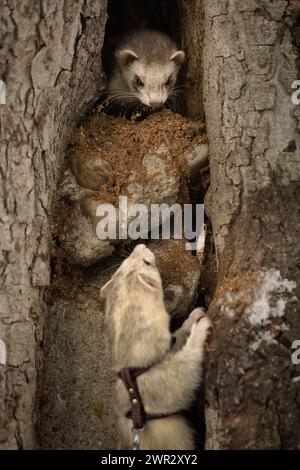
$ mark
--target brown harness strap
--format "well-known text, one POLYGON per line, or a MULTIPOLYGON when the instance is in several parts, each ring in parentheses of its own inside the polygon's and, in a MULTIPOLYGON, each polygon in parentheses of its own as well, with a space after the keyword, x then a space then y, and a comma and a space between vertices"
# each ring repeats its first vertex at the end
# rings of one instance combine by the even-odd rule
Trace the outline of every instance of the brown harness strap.
POLYGON ((139 368, 141 369, 133 368, 124 368, 119 371, 118 375, 123 382, 128 392, 132 407, 128 413, 130 413, 130 419, 132 419, 134 429, 141 429, 144 427, 146 419, 145 418, 146 414, 144 408, 141 396, 140 395, 136 381, 136 378, 147 370, 147 368, 139 368))
MULTIPOLYGON (((136 381, 137 377, 149 370, 151 366, 150 367, 140 368, 123 368, 117 373, 118 377, 122 380, 129 395, 129 398, 132 406, 130 410, 127 412, 126 417, 133 421, 133 428, 137 430, 143 429, 147 420, 159 419, 171 416, 179 413, 161 414, 154 415, 150 414, 146 414, 141 396, 139 392, 138 386, 136 381)), ((171 341, 171 345, 174 345, 176 341, 176 337, 172 336, 171 341)))
MULTIPOLYGON (((172 416, 179 413, 179 412, 167 414, 158 414, 156 415, 145 413, 144 418, 146 424, 146 421, 151 420, 160 419, 172 416)), ((132 414, 131 410, 129 410, 126 415, 127 418, 132 419, 132 414)))
POLYGON ((154 415, 152 414, 146 414, 143 403, 138 387, 136 380, 138 376, 149 370, 150 367, 147 368, 124 368, 119 371, 118 376, 123 382, 128 393, 131 402, 132 408, 127 412, 126 417, 133 421, 133 428, 139 430, 143 429, 147 420, 159 419, 171 416, 179 413, 161 414, 154 415))

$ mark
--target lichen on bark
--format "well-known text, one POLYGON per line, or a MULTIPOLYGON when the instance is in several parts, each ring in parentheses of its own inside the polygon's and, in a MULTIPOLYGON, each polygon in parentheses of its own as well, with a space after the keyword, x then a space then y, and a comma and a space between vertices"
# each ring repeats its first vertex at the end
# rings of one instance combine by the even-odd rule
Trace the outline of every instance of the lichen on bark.
MULTIPOLYGON (((204 99, 210 145, 211 186, 206 199, 206 209, 212 221, 218 259, 218 290, 210 308, 215 327, 207 371, 207 448, 299 448, 300 422, 297 411, 299 404, 299 388, 293 377, 290 346, 292 341, 300 335, 299 308, 299 271, 296 266, 299 247, 298 199, 300 174, 298 113, 291 101, 291 86, 297 75, 297 55, 293 43, 292 34, 299 8, 298 2, 277 1, 272 3, 264 1, 224 1, 203 1, 205 16, 204 73, 204 99), (282 311, 276 303, 274 308, 284 314, 285 331, 278 332, 275 318, 270 318, 270 329, 267 334, 260 324, 252 325, 251 320, 257 309, 257 296, 261 286, 256 282, 261 276, 273 276, 276 271, 284 283, 295 283, 296 290, 290 293, 282 311), (256 342, 257 348, 251 348, 255 332, 262 341, 256 342), (231 310, 233 298, 235 316, 227 316, 225 311, 231 310), (247 295, 247 304, 237 300, 237 294, 240 299, 247 295)), ((279 286, 275 294, 284 299, 282 290, 279 286)), ((272 307, 274 300, 271 295, 268 301, 272 307)))

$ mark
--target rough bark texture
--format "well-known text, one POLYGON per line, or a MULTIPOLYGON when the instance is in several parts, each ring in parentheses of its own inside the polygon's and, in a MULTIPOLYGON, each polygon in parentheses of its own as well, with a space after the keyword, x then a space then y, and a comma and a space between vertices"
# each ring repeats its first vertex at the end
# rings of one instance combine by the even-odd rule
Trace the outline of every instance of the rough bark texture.
POLYGON ((202 0, 193 0, 192 2, 188 0, 177 0, 181 21, 181 25, 182 47, 187 54, 186 69, 186 107, 187 113, 191 118, 200 119, 204 119, 203 96, 203 87, 202 72, 203 68, 202 59, 203 37, 204 33, 203 24, 203 11, 202 0))
POLYGON ((61 156, 66 143, 69 130, 96 97, 103 82, 100 56, 106 19, 106 0, 57 1, 51 0, 38 2, 26 1, 5 1, 1 6, 0 30, 0 75, 7 87, 7 105, 1 108, 0 212, 1 239, 0 264, 1 268, 0 315, 0 337, 7 351, 7 364, 0 364, 0 449, 32 448, 34 444, 34 413, 37 367, 37 348, 43 340, 43 288, 49 285, 49 256, 48 241, 50 208, 61 156))
POLYGON ((211 187, 206 200, 206 207, 213 224, 214 237, 218 254, 218 291, 210 309, 214 324, 214 339, 211 343, 207 379, 207 449, 258 448, 300 448, 299 383, 294 375, 300 375, 291 364, 291 342, 300 338, 299 277, 299 191, 300 167, 299 108, 291 103, 291 84, 297 77, 296 51, 293 45, 293 32, 299 2, 279 0, 274 1, 204 0, 205 24, 204 75, 204 94, 211 158, 211 187))
MULTIPOLYGON (((291 364, 291 342, 300 336, 299 296, 299 224, 298 219, 300 166, 299 161, 299 109, 291 103, 291 83, 298 78, 295 44, 297 0, 194 0, 177 1, 182 21, 182 44, 189 54, 187 108, 190 116, 201 117, 205 107, 210 143, 212 184, 205 204, 212 222, 219 263, 218 290, 210 308, 215 328, 209 356, 206 391, 206 401, 207 449, 250 448, 300 448, 299 391, 298 371, 291 364), (204 109, 202 101, 202 84, 204 89, 204 109)), ((0 259, 1 277, 0 300, 0 449, 31 448, 35 445, 34 418, 37 373, 41 357, 45 311, 42 292, 49 283, 49 221, 60 163, 70 130, 97 97, 104 81, 100 57, 106 19, 106 0, 48 0, 37 2, 12 0, 1 5, 0 30, 0 76, 7 84, 7 106, 1 107, 0 214, 1 244, 0 259)), ((97 391, 107 392, 105 379, 109 374, 100 337, 104 327, 97 296, 98 288, 87 275, 82 286, 77 285, 72 303, 57 302, 49 311, 45 350, 49 374, 41 404, 41 416, 46 418, 40 430, 40 440, 44 447, 61 448, 77 447, 89 448, 114 446, 114 427, 107 417, 112 411, 97 391), (65 383, 60 383, 59 364, 73 368, 65 383), (102 364, 100 377, 95 366, 95 352, 102 364), (56 398, 54 409, 47 401, 48 395, 56 398), (78 402, 85 404, 78 414, 78 402), (91 394, 86 385, 87 381, 91 383, 91 394), (87 332, 81 339, 80 331, 87 332)))
MULTIPOLYGON (((100 268, 103 263, 99 263, 98 267, 87 269, 80 268, 81 273, 78 280, 68 293, 66 298, 57 299, 49 309, 47 317, 47 329, 45 333, 44 347, 45 369, 43 375, 39 415, 37 430, 37 440, 42 449, 116 449, 117 437, 117 417, 113 408, 112 392, 115 378, 106 355, 106 342, 104 336, 104 302, 100 300, 99 292, 101 287, 110 279, 111 269, 100 268)), ((61 280, 66 283, 66 278, 61 280)))

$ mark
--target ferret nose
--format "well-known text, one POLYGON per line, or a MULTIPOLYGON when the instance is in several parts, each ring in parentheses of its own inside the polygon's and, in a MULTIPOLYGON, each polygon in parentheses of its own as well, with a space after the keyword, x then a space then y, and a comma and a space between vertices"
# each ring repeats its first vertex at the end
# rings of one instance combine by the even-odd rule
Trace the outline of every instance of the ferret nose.
POLYGON ((163 107, 164 103, 160 101, 150 101, 149 103, 150 107, 155 108, 157 108, 158 109, 163 107))
POLYGON ((155 263, 155 255, 147 248, 145 244, 139 244, 135 247, 134 252, 134 254, 143 259, 145 259, 150 262, 153 263, 155 263))
POLYGON ((134 252, 138 254, 138 253, 142 253, 145 249, 147 249, 145 244, 139 244, 135 247, 134 252))

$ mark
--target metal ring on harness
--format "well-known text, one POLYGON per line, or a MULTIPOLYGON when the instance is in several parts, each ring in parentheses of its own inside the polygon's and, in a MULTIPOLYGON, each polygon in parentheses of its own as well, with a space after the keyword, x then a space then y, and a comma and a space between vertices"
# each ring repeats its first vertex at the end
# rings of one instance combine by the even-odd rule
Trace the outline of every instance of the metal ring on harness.
POLYGON ((165 414, 146 414, 141 396, 139 392, 138 386, 136 381, 137 377, 141 375, 150 369, 150 367, 147 368, 122 368, 118 373, 118 377, 122 380, 129 395, 130 400, 131 404, 131 409, 127 412, 126 417, 132 420, 133 424, 132 430, 133 434, 132 446, 133 450, 139 450, 140 446, 140 433, 144 428, 147 420, 159 419, 171 416, 180 412, 179 410, 175 413, 165 414))

